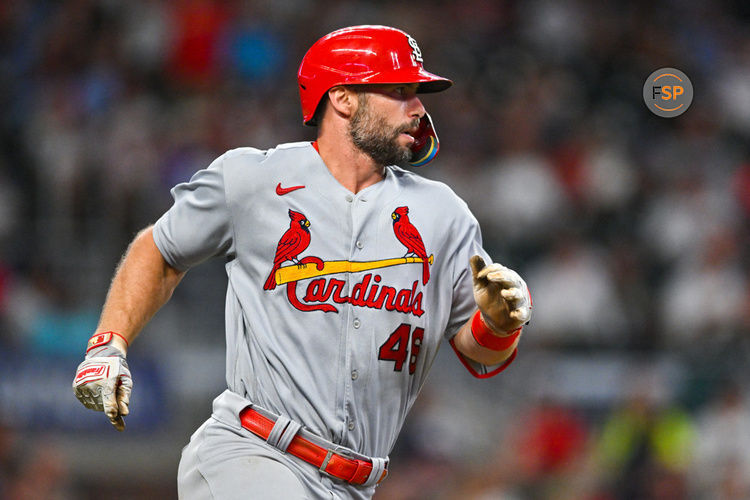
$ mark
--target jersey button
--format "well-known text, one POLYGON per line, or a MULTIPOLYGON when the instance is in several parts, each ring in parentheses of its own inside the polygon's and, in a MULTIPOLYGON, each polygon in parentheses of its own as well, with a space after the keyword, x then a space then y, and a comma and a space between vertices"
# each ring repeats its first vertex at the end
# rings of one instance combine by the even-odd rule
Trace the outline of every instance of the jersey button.
POLYGON ((345 196, 347 197, 345 198, 347 202, 352 202, 353 200, 353 196, 349 194, 345 196))
POLYGON ((352 370, 351 375, 351 379, 353 380, 357 380, 358 376, 358 371, 356 370, 352 370))
POLYGON ((358 317, 353 320, 353 326, 356 330, 357 329, 361 326, 361 322, 358 317))
POLYGON ((356 243, 356 247, 359 249, 362 249, 364 245, 363 244, 362 242, 358 240, 356 243))
POLYGON ((353 431, 355 426, 355 425, 353 421, 350 421, 348 425, 348 427, 349 431, 353 431))

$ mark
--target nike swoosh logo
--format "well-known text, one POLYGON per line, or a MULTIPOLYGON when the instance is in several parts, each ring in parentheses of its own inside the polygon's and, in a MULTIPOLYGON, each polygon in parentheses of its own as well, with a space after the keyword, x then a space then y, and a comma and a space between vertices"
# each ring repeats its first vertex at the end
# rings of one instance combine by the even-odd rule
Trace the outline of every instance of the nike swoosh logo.
POLYGON ((276 193, 277 195, 282 196, 296 190, 305 188, 305 185, 293 186, 286 188, 282 188, 281 183, 278 183, 276 187, 276 193))

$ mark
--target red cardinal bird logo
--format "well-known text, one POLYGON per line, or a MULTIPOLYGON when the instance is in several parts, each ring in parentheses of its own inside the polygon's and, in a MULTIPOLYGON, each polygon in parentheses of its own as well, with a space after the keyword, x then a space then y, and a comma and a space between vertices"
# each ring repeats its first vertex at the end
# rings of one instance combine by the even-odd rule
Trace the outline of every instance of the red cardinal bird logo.
POLYGON ((272 290, 276 288, 275 273, 285 261, 290 260, 298 264, 297 256, 307 248, 310 242, 310 235, 309 230, 310 222, 304 214, 289 209, 289 216, 291 220, 290 227, 282 236, 278 244, 275 255, 272 269, 268 277, 264 286, 264 290, 272 290))
POLYGON ((424 244, 420 234, 413 224, 409 220, 408 214, 409 210, 407 206, 403 206, 395 209, 392 215, 394 232, 397 239, 407 248, 407 253, 403 256, 405 257, 411 254, 423 259, 423 269, 422 284, 428 283, 430 273, 428 259, 424 244))

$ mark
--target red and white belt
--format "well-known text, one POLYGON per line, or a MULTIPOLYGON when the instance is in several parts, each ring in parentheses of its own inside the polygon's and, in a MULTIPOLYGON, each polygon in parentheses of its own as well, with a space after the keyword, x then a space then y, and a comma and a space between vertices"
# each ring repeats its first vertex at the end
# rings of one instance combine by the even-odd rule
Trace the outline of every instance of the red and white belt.
POLYGON ((313 465, 323 473, 355 485, 372 486, 380 483, 387 475, 388 459, 356 456, 349 450, 345 451, 331 443, 326 444, 323 439, 309 432, 299 424, 284 416, 274 416, 269 413, 249 406, 240 412, 240 422, 243 427, 266 441, 273 446, 302 460, 313 465))

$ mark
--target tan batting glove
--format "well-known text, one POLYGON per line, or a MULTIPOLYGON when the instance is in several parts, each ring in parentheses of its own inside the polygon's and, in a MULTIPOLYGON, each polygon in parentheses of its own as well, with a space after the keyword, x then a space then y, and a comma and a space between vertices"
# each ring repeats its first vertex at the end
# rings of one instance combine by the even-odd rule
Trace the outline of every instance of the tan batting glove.
POLYGON ((473 278, 473 288, 475 301, 487 326, 499 335, 509 334, 528 322, 531 316, 532 305, 528 288, 525 282, 516 272, 497 263, 486 264, 481 256, 475 255, 470 260, 473 278))
POLYGON ((86 407, 96 411, 103 411, 114 427, 119 431, 124 431, 125 425, 123 417, 129 414, 129 401, 133 385, 130 371, 126 361, 125 344, 114 342, 111 333, 108 341, 99 344, 87 351, 86 359, 78 366, 72 386, 77 399, 86 407))

